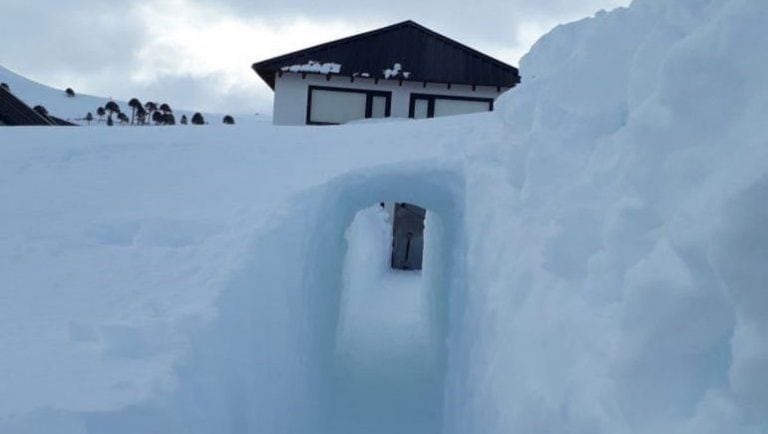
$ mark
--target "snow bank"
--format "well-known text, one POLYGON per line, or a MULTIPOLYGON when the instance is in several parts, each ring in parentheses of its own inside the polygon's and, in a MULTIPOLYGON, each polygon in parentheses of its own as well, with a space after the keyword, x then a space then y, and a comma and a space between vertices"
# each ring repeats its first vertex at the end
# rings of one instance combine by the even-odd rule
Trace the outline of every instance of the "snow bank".
POLYGON ((765 222, 768 179, 768 136, 766 132, 768 89, 763 83, 768 69, 768 58, 761 53, 767 42, 768 4, 754 1, 647 1, 558 28, 540 40, 521 64, 524 85, 498 105, 505 122, 506 147, 478 146, 468 169, 467 197, 487 206, 468 206, 469 251, 467 255, 471 295, 455 346, 468 351, 453 354, 453 398, 449 432, 552 432, 713 433, 764 432, 768 427, 768 295, 765 263, 768 258, 765 222))
MULTIPOLYGON (((0 203, 6 203, 0 227, 0 384, 0 433, 152 433, 337 432, 346 417, 336 375, 347 231, 357 212, 379 201, 408 201, 431 210, 424 277, 434 336, 432 378, 397 398, 408 400, 418 391, 432 413, 399 418, 398 432, 489 433, 761 433, 768 430, 768 322, 766 202, 768 198, 768 90, 765 86, 768 4, 746 0, 637 0, 630 6, 557 28, 538 42, 522 63, 523 84, 499 102, 497 113, 445 119, 321 128, 122 129, 110 135, 95 129, 0 129, 0 203)), ((374 431, 390 406, 364 408, 374 431)))

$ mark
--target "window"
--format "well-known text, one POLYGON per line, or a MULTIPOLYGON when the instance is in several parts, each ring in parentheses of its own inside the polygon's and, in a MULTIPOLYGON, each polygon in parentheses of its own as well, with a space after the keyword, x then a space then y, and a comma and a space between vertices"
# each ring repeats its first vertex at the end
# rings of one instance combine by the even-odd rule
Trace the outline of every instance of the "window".
POLYGON ((354 120, 369 118, 381 118, 390 116, 391 102, 391 92, 316 86, 310 86, 307 105, 307 124, 324 125, 342 124, 354 120))
POLYGON ((493 110, 493 99, 489 98, 460 97, 454 96, 420 94, 412 94, 410 102, 409 118, 419 119, 453 115, 475 113, 493 110))

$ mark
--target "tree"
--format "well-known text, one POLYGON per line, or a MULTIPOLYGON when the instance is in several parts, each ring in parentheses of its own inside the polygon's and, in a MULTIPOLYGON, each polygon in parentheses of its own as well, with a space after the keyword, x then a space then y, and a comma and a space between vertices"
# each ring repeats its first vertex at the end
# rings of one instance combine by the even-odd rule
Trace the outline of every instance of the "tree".
POLYGON ((223 123, 229 125, 234 125, 235 123, 235 122, 234 118, 230 115, 226 115, 223 119, 223 123))
POLYGON ((0 82, 0 87, 1 87, 7 91, 10 92, 10 88, 8 84, 4 82, 2 82, 1 84, 0 82))
POLYGON ((165 114, 170 113, 172 113, 172 109, 171 108, 167 103, 164 103, 159 106, 159 110, 165 114))
POLYGON ((145 103, 144 107, 148 114, 149 118, 149 119, 153 119, 153 113, 158 110, 157 104, 155 102, 149 101, 145 103))
POLYGON ((90 124, 93 120, 93 116, 91 112, 88 112, 85 118, 85 119, 88 123, 90 126, 90 124))
POLYGON ((188 123, 188 119, 186 115, 182 115, 181 120, 180 118, 180 123, 183 125, 187 125, 188 123))
POLYGON ((176 121, 174 115, 171 113, 167 113, 163 115, 163 123, 166 125, 175 125, 176 121))
POLYGON ((104 107, 98 107, 97 110, 97 114, 99 117, 99 121, 101 122, 106 114, 106 111, 104 107))
POLYGON ((192 117, 190 122, 194 125, 203 125, 206 123, 202 114, 198 112, 196 112, 192 117))
POLYGON ((107 119, 107 126, 112 127, 114 124, 113 120, 110 114, 107 119))
POLYGON ((71 88, 67 88, 65 91, 66 95, 71 98, 71 97, 75 97, 75 93, 73 89, 71 88))
POLYGON ((48 115, 47 109, 43 106, 41 105, 37 105, 33 107, 33 110, 43 117, 47 117, 48 115))
POLYGON ((144 107, 139 105, 136 111, 136 119, 138 123, 143 125, 145 124, 147 119, 148 113, 144 107))
POLYGON ((132 98, 129 102, 129 107, 132 109, 131 122, 132 125, 135 121, 135 117, 138 109, 142 107, 142 103, 136 98, 132 98))
POLYGON ((120 111, 117 115, 118 120, 122 123, 120 124, 126 124, 130 122, 130 120, 127 115, 121 112, 120 111))
POLYGON ((151 117, 152 121, 155 122, 156 125, 160 125, 164 122, 163 115, 160 111, 154 111, 151 117))
POLYGON ((104 107, 105 109, 108 113, 110 117, 115 113, 120 113, 121 111, 120 107, 119 106, 116 102, 110 100, 106 103, 104 107))

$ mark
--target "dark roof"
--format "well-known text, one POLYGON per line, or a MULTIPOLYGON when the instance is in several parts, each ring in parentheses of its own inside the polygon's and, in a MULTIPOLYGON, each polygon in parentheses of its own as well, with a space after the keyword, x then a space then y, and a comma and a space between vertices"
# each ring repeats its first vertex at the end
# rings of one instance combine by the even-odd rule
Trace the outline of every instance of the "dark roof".
POLYGON ((77 124, 59 118, 49 114, 44 115, 31 108, 5 88, 0 85, 0 123, 9 126, 77 126, 77 124))
POLYGON ((51 121, 47 118, 39 114, 3 87, 0 85, 0 120, 3 124, 13 126, 48 126, 52 125, 51 121))
POLYGON ((275 74, 292 65, 303 65, 309 62, 334 63, 342 65, 337 75, 352 76, 367 73, 373 78, 385 79, 384 70, 393 68, 395 63, 402 64, 402 71, 410 73, 405 77, 401 74, 392 78, 424 82, 512 87, 521 82, 517 68, 500 61, 435 32, 410 20, 401 23, 334 41, 255 63, 252 67, 265 82, 274 90, 275 74))

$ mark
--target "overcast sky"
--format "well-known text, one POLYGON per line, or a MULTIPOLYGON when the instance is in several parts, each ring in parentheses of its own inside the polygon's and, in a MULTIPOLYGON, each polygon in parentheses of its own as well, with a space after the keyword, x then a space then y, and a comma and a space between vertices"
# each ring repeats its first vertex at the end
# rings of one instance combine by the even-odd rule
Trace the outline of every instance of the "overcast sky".
POLYGON ((555 25, 591 15, 598 10, 628 5, 629 0, 394 0, 371 2, 348 0, 128 0, 119 2, 108 0, 0 0, 0 65, 33 79, 60 88, 71 87, 80 92, 126 100, 132 97, 169 102, 173 107, 232 113, 271 113, 272 92, 249 67, 252 63, 290 51, 409 19, 514 65, 538 38, 555 25))

